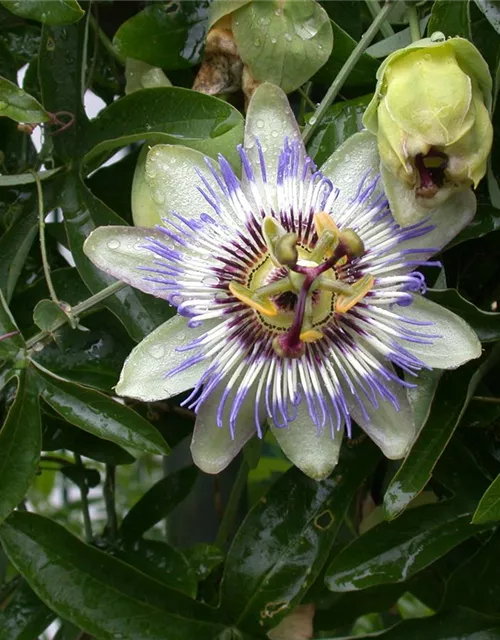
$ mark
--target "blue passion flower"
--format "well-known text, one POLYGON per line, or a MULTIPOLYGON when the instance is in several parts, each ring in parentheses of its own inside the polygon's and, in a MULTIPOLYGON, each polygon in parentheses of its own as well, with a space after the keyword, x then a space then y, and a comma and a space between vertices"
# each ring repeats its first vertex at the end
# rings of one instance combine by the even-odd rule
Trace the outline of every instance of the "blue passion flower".
POLYGON ((351 137, 319 170, 307 155, 284 93, 268 83, 257 90, 249 106, 244 145, 238 148, 241 164, 241 179, 222 156, 217 163, 194 150, 169 144, 151 147, 141 173, 136 176, 134 210, 139 222, 156 223, 153 228, 101 227, 92 233, 84 248, 95 265, 142 290, 169 301, 179 312, 140 343, 126 361, 116 391, 120 395, 154 402, 193 389, 183 403, 197 414, 191 449, 195 463, 210 474, 220 472, 255 433, 260 437, 267 422, 286 455, 309 476, 319 479, 329 474, 336 464, 344 432, 350 435, 353 420, 370 436, 390 459, 404 457, 415 438, 417 427, 410 395, 423 370, 453 368, 480 355, 480 343, 471 328, 459 317, 424 298, 425 283, 419 267, 436 263, 429 260, 473 215, 473 201, 457 200, 452 224, 436 226, 431 218, 402 229, 394 220, 376 170, 379 162, 375 137, 366 131, 351 137))

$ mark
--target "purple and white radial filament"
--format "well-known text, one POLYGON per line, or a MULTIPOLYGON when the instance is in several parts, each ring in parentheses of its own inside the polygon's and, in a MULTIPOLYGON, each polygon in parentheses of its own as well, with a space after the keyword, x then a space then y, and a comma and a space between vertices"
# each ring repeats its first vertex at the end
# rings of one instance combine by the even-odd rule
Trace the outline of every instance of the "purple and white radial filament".
POLYGON ((269 175, 258 140, 259 161, 252 164, 243 149, 239 148, 244 174, 241 182, 222 156, 217 169, 207 158, 210 178, 199 172, 199 189, 207 203, 206 212, 194 220, 172 212, 158 228, 164 239, 151 238, 146 247, 156 255, 155 268, 144 267, 145 278, 160 285, 191 327, 206 326, 206 332, 178 350, 186 351, 186 361, 165 375, 174 377, 193 365, 204 361, 207 367, 185 404, 196 411, 211 394, 218 394, 217 426, 226 420, 233 435, 242 403, 253 402, 256 429, 259 436, 266 416, 279 428, 286 427, 296 418, 298 404, 304 402, 318 431, 328 428, 333 434, 345 424, 349 433, 353 402, 368 420, 366 407, 388 402, 399 408, 393 385, 411 386, 395 372, 393 365, 412 376, 425 366, 412 352, 412 344, 432 344, 438 337, 425 323, 405 318, 405 309, 426 286, 422 275, 413 270, 419 266, 437 264, 425 261, 434 249, 411 249, 411 241, 432 230, 425 221, 402 230, 393 219, 377 177, 365 176, 350 203, 337 205, 339 191, 301 152, 298 144, 285 142, 275 176, 269 175), (276 338, 286 336, 294 320, 300 282, 289 267, 279 263, 264 229, 267 219, 272 217, 281 233, 295 234, 300 265, 323 265, 312 260, 319 241, 317 214, 327 212, 342 235, 348 229, 362 241, 363 253, 354 257, 346 251, 330 270, 333 287, 316 281, 307 297, 303 350, 293 358, 276 350, 276 338), (346 312, 338 312, 336 287, 351 287, 369 275, 373 284, 346 312), (287 278, 294 284, 283 292, 279 288, 287 278), (233 295, 236 286, 250 293, 233 295), (267 295, 267 302, 260 304, 261 291, 267 295))

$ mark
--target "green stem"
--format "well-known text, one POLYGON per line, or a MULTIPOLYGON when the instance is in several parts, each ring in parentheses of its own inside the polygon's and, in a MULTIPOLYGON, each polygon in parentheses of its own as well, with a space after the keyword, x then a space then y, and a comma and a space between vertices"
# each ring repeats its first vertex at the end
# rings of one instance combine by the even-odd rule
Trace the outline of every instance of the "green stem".
POLYGON ((243 493, 246 487, 248 476, 250 470, 246 462, 243 458, 230 494, 229 499, 220 524, 214 544, 221 549, 223 549, 232 531, 237 513, 243 493))
MULTIPOLYGON (((90 544, 93 542, 93 536, 92 525, 90 517, 88 500, 87 496, 88 492, 88 488, 81 487, 80 490, 82 509, 86 542, 90 544)), ((80 454, 75 453, 74 456, 75 460, 75 464, 79 467, 83 469, 84 467, 80 454)))
POLYGON ((90 13, 90 23, 97 33, 101 42, 104 47, 112 57, 122 65, 125 65, 125 60, 116 50, 110 40, 100 27, 95 17, 90 13))
POLYGON ((492 404, 500 404, 500 398, 492 397, 477 396, 473 396, 472 399, 474 401, 492 404))
POLYGON ((117 538, 118 526, 115 497, 116 479, 116 469, 114 465, 106 464, 106 473, 103 491, 104 498, 107 516, 107 534, 110 541, 115 542, 117 538))
POLYGON ((298 91, 302 98, 303 102, 308 104, 313 110, 316 109, 316 105, 311 99, 306 91, 300 87, 299 86, 298 91))
MULTIPOLYGON (((381 8, 380 3, 376 0, 365 0, 365 4, 366 4, 371 14, 374 20, 380 12, 381 8)), ((392 37, 395 33, 390 23, 387 20, 382 23, 380 27, 380 31, 384 38, 392 37)))
MULTIPOLYGON (((75 306, 71 310, 72 316, 75 317, 97 305, 104 300, 127 286, 127 284, 121 281, 117 281, 75 306)), ((62 318, 54 326, 51 332, 43 331, 30 338, 26 343, 26 347, 29 349, 39 342, 49 336, 55 331, 63 326, 70 320, 67 316, 66 318, 62 318)))
POLYGON ((387 0, 383 7, 368 29, 363 35, 360 41, 344 64, 313 115, 304 129, 303 134, 304 144, 309 141, 316 127, 323 117, 326 111, 337 96, 344 83, 379 30, 381 25, 387 17, 393 7, 392 0, 387 0))
POLYGON ((43 269, 49 292, 52 301, 59 305, 60 303, 52 282, 50 266, 48 261, 45 237, 45 219, 43 193, 42 184, 39 176, 36 172, 32 171, 36 185, 38 201, 39 232, 41 253, 43 269))
POLYGON ((412 3, 407 3, 407 14, 409 22, 411 37, 413 43, 421 39, 420 26, 418 15, 417 7, 412 3))

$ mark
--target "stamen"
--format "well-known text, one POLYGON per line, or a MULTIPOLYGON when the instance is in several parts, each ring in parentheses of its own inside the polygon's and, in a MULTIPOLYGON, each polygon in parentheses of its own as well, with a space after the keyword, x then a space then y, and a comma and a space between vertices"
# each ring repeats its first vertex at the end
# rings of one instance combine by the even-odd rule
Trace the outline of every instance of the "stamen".
POLYGON ((248 288, 238 282, 232 281, 228 287, 233 296, 245 304, 266 316, 272 317, 277 315, 278 311, 276 307, 269 298, 260 298, 248 288))
POLYGON ((357 304, 360 300, 366 296, 369 291, 373 288, 374 282, 374 278, 369 273, 352 285, 353 293, 349 295, 343 294, 339 295, 336 300, 335 307, 336 312, 341 313, 345 313, 357 304))

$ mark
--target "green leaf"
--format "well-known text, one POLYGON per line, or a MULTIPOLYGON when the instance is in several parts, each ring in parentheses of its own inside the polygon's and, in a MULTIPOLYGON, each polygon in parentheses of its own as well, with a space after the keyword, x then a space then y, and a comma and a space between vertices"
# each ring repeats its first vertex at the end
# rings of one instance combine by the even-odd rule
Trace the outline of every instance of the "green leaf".
POLYGON ((151 424, 130 408, 97 391, 54 377, 48 372, 41 371, 37 364, 37 373, 40 393, 45 402, 70 423, 101 438, 111 441, 119 445, 155 454, 169 454, 169 447, 157 431, 151 424))
POLYGON ((500 594, 500 583, 498 579, 498 564, 500 560, 500 534, 497 530, 491 538, 454 571, 447 582, 445 607, 462 605, 483 613, 492 614, 497 613, 500 594))
POLYGON ((475 217, 469 223, 451 242, 448 246, 454 246, 471 239, 476 239, 500 229, 500 210, 490 205, 479 204, 477 210, 475 217))
POLYGON ((68 316, 63 310, 60 305, 51 300, 43 299, 37 303, 34 310, 33 317, 34 322, 41 330, 50 332, 57 328, 61 321, 66 321, 68 316))
POLYGON ((158 522, 167 516, 175 506, 184 500, 191 490, 198 476, 198 470, 193 465, 164 477, 151 487, 130 510, 125 517, 120 528, 120 535, 127 542, 132 542, 139 539, 142 535, 158 522))
MULTIPOLYGON (((88 190, 79 177, 70 174, 64 184, 62 206, 64 211, 65 225, 71 251, 80 275, 93 294, 116 281, 93 265, 84 254, 83 245, 87 237, 98 225, 123 224, 124 221, 99 200, 88 190)), ((152 331, 173 312, 167 303, 141 293, 132 289, 124 289, 102 303, 120 320, 133 339, 138 342, 152 331)))
POLYGON ((210 28, 219 20, 226 15, 234 12, 247 4, 252 0, 212 0, 210 6, 208 27, 210 28))
POLYGON ((497 33, 500 33, 500 4, 495 0, 475 0, 475 3, 480 10, 497 33))
POLYGON ((217 612, 164 585, 97 549, 84 544, 59 524, 35 514, 15 512, 0 529, 0 539, 11 561, 42 600, 60 616, 76 625, 99 640, 109 640, 113 638, 147 638, 151 640, 165 640, 167 632, 169 640, 185 640, 189 638, 214 638, 226 628, 217 621, 217 612))
POLYGON ((384 584, 402 582, 434 562, 463 541, 477 533, 479 529, 470 524, 470 513, 465 513, 451 502, 447 504, 432 504, 407 510, 395 522, 382 522, 351 543, 338 554, 327 569, 325 580, 328 589, 337 592, 348 592, 384 584))
POLYGON ((80 20, 84 13, 76 0, 1 0, 1 3, 10 11, 16 15, 27 19, 40 21, 40 22, 53 25, 59 25, 72 23, 80 20))
POLYGON ((468 6, 468 1, 464 0, 455 0, 451 2, 448 0, 436 0, 432 6, 431 16, 428 25, 428 34, 430 35, 436 31, 440 31, 448 37, 459 36, 471 40, 470 24, 468 6))
POLYGON ((18 380, 17 392, 13 403, 10 408, 0 433, 0 522, 5 519, 14 508, 21 502, 34 479, 38 464, 41 445, 41 428, 37 388, 31 378, 31 374, 25 369, 15 373, 18 380))
POLYGON ((372 94, 351 100, 343 101, 335 104, 327 110, 316 130, 308 145, 308 153, 315 161, 318 166, 322 165, 342 143, 346 141, 349 137, 362 129, 362 116, 366 108, 372 97, 372 94))
POLYGON ((474 330, 477 334, 481 342, 493 342, 500 339, 500 313, 487 312, 481 310, 472 303, 462 297, 456 289, 432 289, 427 292, 427 297, 457 314, 465 320, 474 330))
POLYGON ((35 124, 45 122, 51 118, 37 100, 13 83, 5 78, 0 77, 0 116, 6 116, 18 122, 35 124))
POLYGON ((209 544, 203 543, 199 543, 190 549, 184 550, 184 554, 187 558, 199 581, 206 579, 214 569, 224 561, 225 555, 219 548, 209 544))
POLYGON ((18 328, 5 300, 5 299, 0 289, 0 338, 3 336, 8 336, 0 341, 0 357, 4 357, 15 358, 24 348, 25 344, 23 339, 18 330, 18 328))
POLYGON ((215 158, 219 152, 227 156, 229 160, 238 163, 236 145, 242 141, 243 133, 243 120, 241 114, 232 106, 217 98, 179 87, 160 87, 137 91, 114 102, 100 113, 98 117, 90 124, 84 155, 84 162, 88 165, 93 163, 99 157, 136 141, 147 140, 153 143, 181 144, 200 151, 215 158))
POLYGON ((231 613, 237 625, 256 632, 274 627, 302 598, 304 588, 316 578, 327 558, 347 508, 361 482, 371 472, 378 460, 376 447, 366 438, 361 445, 353 449, 343 448, 340 462, 331 478, 320 482, 313 481, 294 468, 287 472, 256 505, 249 513, 236 535, 228 555, 222 587, 222 607, 231 613))
POLYGON ((136 460, 130 453, 113 442, 99 438, 90 433, 74 427, 61 419, 54 417, 42 412, 43 436, 42 451, 52 451, 65 449, 106 464, 116 465, 131 464, 136 460))
POLYGON ((491 355, 483 360, 480 366, 475 363, 471 363, 455 371, 445 372, 441 379, 426 423, 407 457, 391 481, 384 496, 384 509, 386 517, 390 519, 396 518, 424 488, 431 477, 434 468, 460 421, 481 379, 498 360, 499 350, 496 346, 491 355))
MULTIPOLYGON (((331 21, 334 39, 334 45, 330 56, 319 72, 314 76, 313 81, 321 84, 330 85, 333 81, 348 58, 357 45, 356 41, 340 27, 335 22, 331 21)), ((376 60, 364 52, 347 79, 344 86, 347 88, 365 89, 372 92, 375 81, 375 76, 380 63, 376 60)))
MULTIPOLYGON (((367 54, 375 58, 384 58, 393 52, 409 45, 412 41, 410 28, 406 28, 386 38, 371 45, 366 51, 367 54)), ((420 29, 421 33, 424 33, 429 17, 428 15, 424 19, 420 20, 420 29)))
POLYGON ((481 524, 500 520, 500 475, 495 478, 482 497, 473 516, 472 522, 475 524, 481 524))
POLYGON ((197 582, 195 574, 188 561, 183 554, 166 543, 155 540, 141 539, 134 543, 133 548, 117 552, 118 558, 165 585, 194 598, 197 590, 197 582))
POLYGON ((267 81, 278 85, 288 94, 306 82, 324 65, 332 51, 333 41, 332 27, 327 13, 320 5, 312 0, 303 0, 299 2, 283 3, 275 0, 248 3, 233 14, 232 26, 235 40, 242 60, 249 68, 253 77, 262 82, 267 81))
POLYGON ((34 593, 24 580, 15 591, 6 608, 0 611, 0 622, 1 636, 2 640, 31 640, 42 634, 55 618, 56 614, 51 611, 34 593))
MULTIPOLYGON (((386 631, 375 635, 383 640, 424 640, 495 640, 500 632, 500 618, 482 615, 465 608, 457 608, 442 612, 430 617, 403 621, 386 631)), ((361 636, 366 639, 369 636, 361 636)), ((335 640, 326 638, 324 640, 335 640)))
MULTIPOLYGON (((19 214, 11 225, 0 238, 0 254, 3 258, 0 262, 0 288, 9 302, 11 300, 17 281, 32 245, 38 233, 38 216, 36 198, 33 191, 21 191, 13 206, 19 209, 19 214)), ((47 203, 51 202, 50 196, 47 203)))
POLYGON ((167 70, 181 69, 198 64, 200 60, 206 35, 209 2, 184 0, 178 3, 154 3, 132 17, 121 25, 114 37, 113 44, 119 54, 126 58, 133 58, 167 70))

